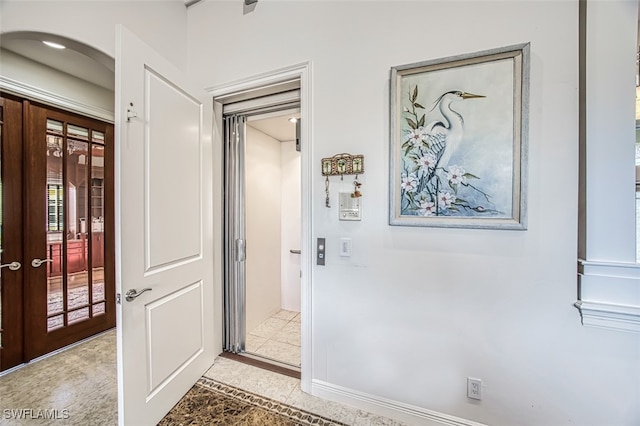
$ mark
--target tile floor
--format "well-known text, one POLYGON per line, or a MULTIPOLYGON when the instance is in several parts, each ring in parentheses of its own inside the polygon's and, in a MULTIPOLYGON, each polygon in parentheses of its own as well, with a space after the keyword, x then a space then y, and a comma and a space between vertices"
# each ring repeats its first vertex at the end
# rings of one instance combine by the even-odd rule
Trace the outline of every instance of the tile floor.
POLYGON ((246 390, 325 417, 354 426, 402 426, 404 423, 380 416, 375 415, 352 407, 315 397, 302 392, 300 386, 300 380, 238 362, 230 359, 218 357, 212 367, 206 372, 204 376, 220 382, 246 390))
POLYGON ((90 340, 44 359, 32 363, 22 368, 0 377, 0 424, 9 426, 20 425, 117 425, 116 336, 115 330, 111 330, 90 340), (4 410, 34 409, 33 414, 29 414, 27 419, 17 420, 4 410), (46 420, 38 417, 38 410, 51 410, 46 414, 59 418, 46 420))
MULTIPOLYGON (((10 426, 50 425, 55 426, 77 425, 86 426, 115 426, 117 422, 117 406, 116 337, 115 330, 111 330, 83 343, 0 377, 0 424, 10 426), (42 419, 16 420, 4 415, 7 409, 57 410, 60 419, 46 420, 42 419), (66 412, 69 418, 63 418, 66 412)), ((300 380, 224 358, 218 357, 211 368, 205 373, 205 377, 233 386, 354 426, 399 426, 403 423, 368 413, 355 408, 311 396, 302 392, 300 388, 300 380)), ((261 346, 285 328, 284 325, 268 337, 264 337, 261 346)), ((295 322, 295 316, 288 320, 282 319, 286 323, 295 322)), ((274 327, 281 324, 270 322, 274 327)))
POLYGON ((247 334, 245 348, 247 352, 251 353, 292 365, 296 367, 300 367, 301 361, 300 349, 301 345, 300 338, 300 312, 281 310, 261 323, 247 334))

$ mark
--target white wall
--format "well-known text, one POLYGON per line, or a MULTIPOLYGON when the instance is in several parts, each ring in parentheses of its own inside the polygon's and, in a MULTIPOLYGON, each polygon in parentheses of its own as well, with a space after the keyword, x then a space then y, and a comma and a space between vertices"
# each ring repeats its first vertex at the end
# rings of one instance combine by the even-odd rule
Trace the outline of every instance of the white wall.
POLYGON ((282 309, 299 312, 301 304, 300 271, 300 263, 301 255, 290 253, 290 249, 301 250, 301 157, 295 146, 295 141, 281 142, 281 163, 282 179, 281 183, 282 193, 282 215, 281 220, 282 236, 281 259, 282 283, 281 287, 282 309))
POLYGON ((25 57, 6 50, 0 50, 0 76, 22 83, 76 102, 80 104, 87 105, 103 110, 113 115, 114 109, 114 92, 104 88, 61 72, 25 57))
POLYGON ((245 182, 246 258, 246 328, 247 334, 263 321, 281 309, 281 202, 281 149, 279 141, 247 125, 245 156, 245 182))
MULTIPOLYGON (((640 391, 638 386, 640 349, 637 335, 584 327, 573 304, 577 297, 576 268, 578 170, 578 1, 503 1, 410 2, 388 1, 292 2, 264 1, 251 14, 243 15, 241 2, 204 2, 189 11, 189 71, 212 87, 308 60, 312 60, 313 114, 313 190, 313 237, 327 237, 327 266, 313 268, 313 381, 494 425, 640 424, 640 391), (392 66, 531 41, 531 81, 528 190, 528 231, 441 229, 393 227, 387 225, 388 181, 389 71, 392 66), (366 171, 363 177, 363 221, 354 223, 338 222, 334 209, 324 208, 324 183, 319 170, 319 158, 344 152, 364 154, 366 171), (466 399, 466 377, 482 378, 484 399, 477 403, 466 399), (338 237, 352 237, 354 254, 347 260, 338 258, 338 237), (234 43, 218 43, 223 38, 234 43)), ((333 206, 338 189, 332 186, 333 206)))
POLYGON ((123 24, 135 33, 177 67, 184 70, 187 57, 186 47, 187 34, 186 30, 187 12, 183 2, 178 0, 140 1, 65 1, 45 0, 41 1, 3 0, 0 4, 0 31, 4 33, 16 31, 36 31, 64 36, 91 46, 114 58, 115 54, 115 24, 123 24))
POLYGON ((366 172, 363 176, 363 221, 355 223, 338 223, 334 209, 324 208, 324 184, 318 169, 314 176, 314 237, 328 238, 327 266, 313 268, 313 379, 337 386, 452 415, 498 425, 640 424, 640 391, 638 386, 640 350, 637 335, 581 326, 573 303, 576 299, 576 275, 578 139, 578 1, 460 1, 284 2, 260 1, 254 12, 243 16, 241 2, 210 1, 190 8, 187 25, 182 2, 44 2, 0 1, 0 27, 2 31, 27 30, 50 32, 83 41, 113 56, 114 23, 123 22, 178 66, 186 65, 192 77, 210 87, 308 60, 313 60, 313 160, 345 151, 365 155, 366 172), (529 229, 523 232, 389 227, 387 223, 388 153, 388 79, 391 66, 525 42, 531 41, 531 86, 529 171, 529 229), (465 398, 466 376, 482 377, 484 400, 476 404, 465 398), (337 257, 337 239, 343 235, 353 238, 353 256, 347 261, 337 257))

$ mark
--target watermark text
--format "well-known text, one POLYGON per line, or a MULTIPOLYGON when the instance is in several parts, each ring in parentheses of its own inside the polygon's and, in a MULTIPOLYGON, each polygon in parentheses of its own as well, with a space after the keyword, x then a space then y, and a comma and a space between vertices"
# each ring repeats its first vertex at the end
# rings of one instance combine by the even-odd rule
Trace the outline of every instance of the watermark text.
POLYGON ((1 419, 26 420, 42 419, 53 420, 59 420, 68 419, 70 416, 68 409, 41 409, 22 408, 18 409, 3 409, 1 413, 1 419))

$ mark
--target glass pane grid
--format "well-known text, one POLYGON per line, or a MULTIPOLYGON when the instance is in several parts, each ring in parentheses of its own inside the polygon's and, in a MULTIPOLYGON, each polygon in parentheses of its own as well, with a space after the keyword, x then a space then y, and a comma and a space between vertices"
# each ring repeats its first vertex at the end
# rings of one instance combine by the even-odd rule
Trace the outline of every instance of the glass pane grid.
POLYGON ((104 314, 106 310, 104 275, 104 159, 105 133, 75 125, 48 120, 47 159, 48 251, 53 262, 48 270, 48 309, 47 330, 51 331, 89 319, 94 316, 104 314))

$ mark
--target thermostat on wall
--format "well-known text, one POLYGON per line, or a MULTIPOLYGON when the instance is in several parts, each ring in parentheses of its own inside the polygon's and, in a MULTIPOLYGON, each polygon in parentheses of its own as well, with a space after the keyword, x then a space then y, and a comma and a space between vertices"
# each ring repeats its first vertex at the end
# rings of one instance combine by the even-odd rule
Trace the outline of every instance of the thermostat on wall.
POLYGON ((352 197, 352 193, 348 192, 340 192, 339 195, 339 220, 352 221, 357 221, 361 220, 361 201, 362 197, 352 197))

